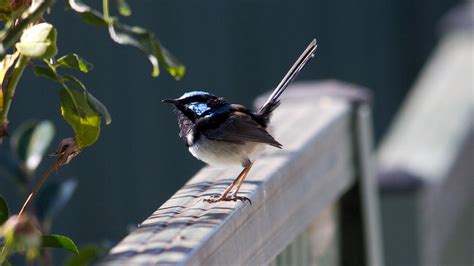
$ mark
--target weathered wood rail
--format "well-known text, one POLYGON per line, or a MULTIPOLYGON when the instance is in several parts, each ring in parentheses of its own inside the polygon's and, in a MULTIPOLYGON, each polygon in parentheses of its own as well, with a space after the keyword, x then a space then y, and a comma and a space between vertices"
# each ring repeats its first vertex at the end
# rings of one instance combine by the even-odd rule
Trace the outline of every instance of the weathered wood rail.
POLYGON ((379 162, 382 211, 387 265, 472 265, 474 261, 472 255, 474 244, 473 210, 474 194, 474 75, 474 17, 472 13, 474 3, 468 1, 450 13, 444 27, 445 31, 437 48, 409 94, 389 132, 382 142, 378 154, 379 162), (456 234, 462 236, 455 239, 456 234))
POLYGON ((369 265, 382 265, 378 227, 377 200, 372 166, 370 124, 370 108, 363 100, 365 94, 349 85, 333 82, 296 84, 286 92, 281 105, 276 111, 272 120, 273 134, 284 146, 283 150, 268 148, 255 163, 241 190, 253 203, 232 202, 206 203, 203 199, 222 192, 240 170, 205 167, 120 243, 112 249, 100 265, 145 265, 164 264, 187 265, 262 265, 271 263, 280 252, 315 221, 316 217, 332 206, 338 206, 340 215, 346 220, 339 223, 342 243, 339 248, 339 254, 343 259, 369 265))

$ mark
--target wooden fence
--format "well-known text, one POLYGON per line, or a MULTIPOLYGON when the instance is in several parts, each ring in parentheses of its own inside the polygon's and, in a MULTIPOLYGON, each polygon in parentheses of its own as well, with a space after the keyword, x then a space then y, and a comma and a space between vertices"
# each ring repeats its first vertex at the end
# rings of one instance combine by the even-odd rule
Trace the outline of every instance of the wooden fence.
POLYGON ((474 119, 474 17, 472 13, 474 6, 473 1, 467 1, 449 13, 442 25, 444 32, 437 48, 426 65, 402 107, 387 135, 383 140, 378 151, 379 175, 381 190, 383 233, 385 241, 387 265, 473 265, 472 247, 474 247, 474 119))
POLYGON ((340 262, 363 265, 382 265, 381 244, 379 232, 377 196, 373 170, 370 108, 364 91, 342 83, 330 81, 319 83, 303 83, 289 88, 272 120, 273 134, 284 146, 283 150, 269 148, 255 163, 241 190, 253 202, 223 202, 212 204, 202 201, 207 197, 220 193, 240 170, 205 167, 113 249, 100 265, 138 265, 161 264, 190 265, 257 265, 290 263, 281 256, 275 259, 290 243, 295 242, 293 263, 297 261, 306 264, 322 263, 336 260, 340 262))

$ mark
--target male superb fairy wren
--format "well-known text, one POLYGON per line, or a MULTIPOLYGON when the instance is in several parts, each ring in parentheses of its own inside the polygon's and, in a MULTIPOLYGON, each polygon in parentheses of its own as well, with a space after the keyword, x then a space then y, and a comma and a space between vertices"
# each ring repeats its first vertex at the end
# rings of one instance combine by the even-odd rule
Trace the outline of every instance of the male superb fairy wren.
POLYGON ((265 144, 278 148, 283 146, 268 133, 267 128, 272 112, 280 105, 279 97, 296 76, 315 54, 317 43, 314 38, 260 109, 256 113, 241 105, 228 103, 225 99, 202 91, 195 91, 189 92, 176 99, 164 99, 163 103, 171 103, 175 105, 180 130, 179 135, 185 142, 193 156, 211 165, 241 165, 245 168, 242 171, 221 195, 205 200, 212 203, 222 201, 249 200, 244 197, 239 197, 237 194, 251 168, 257 153, 263 150, 265 144), (233 189, 237 185, 234 193, 230 194, 233 189))

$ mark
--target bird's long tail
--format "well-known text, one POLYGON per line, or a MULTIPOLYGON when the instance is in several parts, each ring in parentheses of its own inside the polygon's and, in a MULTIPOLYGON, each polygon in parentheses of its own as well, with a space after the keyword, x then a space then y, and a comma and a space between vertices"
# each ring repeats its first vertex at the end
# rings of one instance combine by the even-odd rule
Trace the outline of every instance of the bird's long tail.
POLYGON ((276 109, 280 103, 279 98, 283 92, 294 79, 297 75, 311 59, 314 55, 317 47, 317 43, 316 39, 313 39, 291 68, 278 85, 267 100, 258 111, 258 115, 264 119, 267 123, 270 118, 272 111, 276 109))

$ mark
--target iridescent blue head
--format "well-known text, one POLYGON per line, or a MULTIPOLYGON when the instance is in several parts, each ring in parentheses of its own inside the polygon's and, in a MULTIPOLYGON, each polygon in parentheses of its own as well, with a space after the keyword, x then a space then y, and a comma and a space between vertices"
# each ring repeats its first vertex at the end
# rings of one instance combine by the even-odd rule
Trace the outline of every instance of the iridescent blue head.
POLYGON ((184 94, 180 97, 176 99, 166 99, 161 102, 174 104, 178 111, 187 118, 193 122, 198 119, 204 117, 215 114, 216 112, 220 112, 222 108, 228 105, 225 99, 216 96, 207 92, 201 91, 192 91, 184 94))

